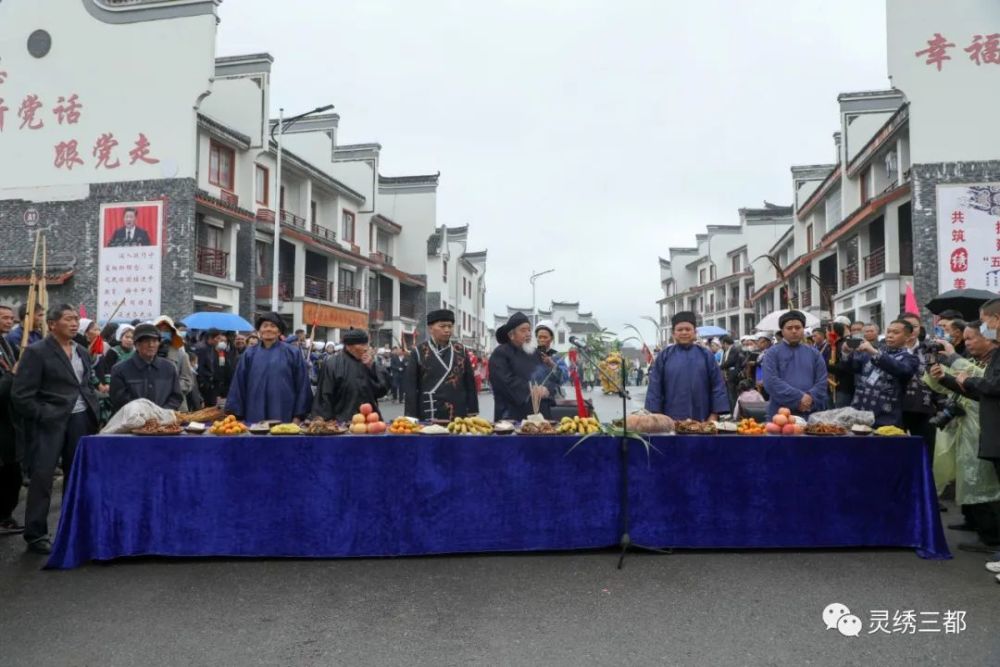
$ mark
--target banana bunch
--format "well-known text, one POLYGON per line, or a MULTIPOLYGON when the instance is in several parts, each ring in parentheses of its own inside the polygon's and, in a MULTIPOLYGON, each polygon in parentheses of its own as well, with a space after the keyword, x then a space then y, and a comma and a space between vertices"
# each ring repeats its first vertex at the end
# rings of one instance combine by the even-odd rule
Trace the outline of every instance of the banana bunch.
POLYGON ((590 417, 582 418, 578 416, 574 417, 563 417, 557 428, 558 434, 573 434, 584 435, 599 432, 601 429, 600 424, 597 419, 590 417))
POLYGON ((879 436, 904 436, 908 433, 902 429, 896 426, 881 426, 875 430, 875 434, 879 436))
POLYGON ((453 434, 474 435, 485 435, 493 433, 493 425, 488 421, 479 417, 468 417, 464 418, 456 418, 447 425, 448 432, 453 434))

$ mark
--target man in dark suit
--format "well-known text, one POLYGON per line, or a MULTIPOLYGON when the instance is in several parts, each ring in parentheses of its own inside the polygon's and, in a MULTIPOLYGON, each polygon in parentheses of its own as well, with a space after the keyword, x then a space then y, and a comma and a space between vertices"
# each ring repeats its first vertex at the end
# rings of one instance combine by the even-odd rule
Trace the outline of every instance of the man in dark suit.
POLYGON ((178 410, 183 398, 180 387, 177 370, 173 363, 166 359, 158 356, 161 335, 153 324, 141 324, 134 329, 136 353, 127 360, 115 366, 111 372, 110 397, 113 409, 118 410, 133 400, 144 398, 163 408, 170 410, 178 410))
POLYGON ((195 351, 198 361, 197 384, 206 408, 217 405, 220 387, 218 381, 219 366, 216 346, 223 338, 222 333, 215 329, 211 329, 206 332, 202 341, 196 345, 195 351))
POLYGON ((13 325, 14 314, 11 308, 0 304, 0 534, 9 534, 23 532, 23 527, 13 517, 13 512, 17 505, 22 484, 21 463, 17 454, 15 425, 10 403, 10 398, 17 358, 15 349, 7 342, 6 337, 13 325))
POLYGON ((30 480, 26 505, 24 538, 30 551, 41 554, 51 553, 51 544, 48 534, 48 516, 55 470, 61 459, 64 473, 64 490, 68 484, 76 447, 80 438, 96 432, 99 412, 98 398, 94 388, 95 381, 89 353, 73 341, 79 330, 79 316, 73 306, 65 304, 50 308, 46 315, 50 334, 43 340, 28 347, 19 361, 11 395, 14 409, 21 412, 26 418, 40 425, 27 457, 30 480))
POLYGON ((741 348, 737 346, 731 336, 725 334, 721 339, 723 353, 720 365, 731 405, 735 406, 738 395, 738 389, 745 363, 745 357, 741 348))
POLYGON ((403 391, 402 386, 407 364, 407 358, 400 347, 393 347, 391 353, 389 370, 392 389, 392 400, 398 402, 403 400, 403 391))
POLYGON ((137 212, 135 208, 126 208, 124 214, 124 226, 117 229, 114 233, 108 244, 109 247, 147 246, 152 245, 149 237, 146 231, 136 226, 137 212))

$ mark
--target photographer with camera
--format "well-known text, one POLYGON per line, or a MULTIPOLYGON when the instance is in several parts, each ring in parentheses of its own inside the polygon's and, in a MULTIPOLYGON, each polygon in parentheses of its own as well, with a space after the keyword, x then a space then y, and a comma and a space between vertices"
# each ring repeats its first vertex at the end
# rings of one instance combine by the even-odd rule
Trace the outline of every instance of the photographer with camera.
MULTIPOLYGON (((979 458, 989 461, 1000 478, 1000 438, 996 437, 1000 429, 1000 356, 997 352, 998 329, 1000 329, 1000 299, 993 299, 980 306, 981 330, 984 338, 991 342, 993 351, 982 377, 975 377, 966 372, 960 372, 953 377, 942 378, 942 384, 951 389, 958 391, 963 395, 979 402, 980 412, 979 458)), ((1000 556, 995 554, 994 561, 987 563, 987 569, 1000 575, 1000 556)))
POLYGON ((855 391, 852 408, 870 411, 875 414, 875 426, 894 425, 899 426, 902 422, 903 401, 906 385, 918 371, 919 361, 905 346, 913 331, 912 325, 905 320, 899 319, 892 322, 887 329, 884 345, 877 348, 867 341, 860 343, 850 356, 850 363, 855 372, 855 391))
MULTIPOLYGON (((939 429, 935 462, 935 476, 941 476, 940 470, 953 467, 956 486, 956 503, 960 505, 966 522, 947 526, 951 529, 976 531, 981 541, 957 545, 962 550, 988 553, 1000 547, 1000 484, 992 464, 978 457, 980 429, 980 407, 978 403, 947 388, 957 373, 965 373, 970 377, 983 377, 986 366, 994 353, 995 345, 984 337, 980 331, 981 321, 966 324, 963 334, 966 349, 972 359, 962 358, 950 341, 940 340, 941 351, 923 379, 933 391, 948 397, 944 407, 929 422, 939 429)), ((951 479, 941 479, 940 483, 945 484, 951 479)))
POLYGON ((848 326, 842 322, 835 321, 832 325, 832 332, 828 338, 831 342, 830 354, 825 356, 828 366, 828 373, 833 407, 838 408, 851 407, 855 392, 855 372, 850 361, 851 353, 857 349, 863 341, 860 332, 855 336, 849 334, 848 326))
MULTIPOLYGON (((928 338, 918 314, 906 312, 900 315, 898 319, 905 321, 911 325, 913 332, 905 345, 918 361, 918 369, 906 386, 903 401, 902 427, 912 435, 923 438, 933 461, 937 429, 930 424, 930 420, 938 411, 940 404, 937 396, 923 383, 922 379, 927 367, 933 364, 935 355, 941 348, 939 344, 928 338)), ((945 511, 944 505, 940 511, 945 511)))

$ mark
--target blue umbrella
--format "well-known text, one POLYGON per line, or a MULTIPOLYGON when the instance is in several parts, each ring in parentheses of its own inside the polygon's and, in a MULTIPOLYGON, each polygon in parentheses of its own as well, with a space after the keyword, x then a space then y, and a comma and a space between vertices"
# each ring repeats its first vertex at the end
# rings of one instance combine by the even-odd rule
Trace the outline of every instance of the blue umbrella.
POLYGON ((191 329, 203 330, 214 329, 222 331, 254 331, 253 325, 238 315, 231 313, 206 311, 194 313, 180 320, 191 329))
POLYGON ((710 325, 706 325, 697 328, 697 335, 700 337, 708 337, 719 336, 728 334, 728 331, 719 327, 710 325))

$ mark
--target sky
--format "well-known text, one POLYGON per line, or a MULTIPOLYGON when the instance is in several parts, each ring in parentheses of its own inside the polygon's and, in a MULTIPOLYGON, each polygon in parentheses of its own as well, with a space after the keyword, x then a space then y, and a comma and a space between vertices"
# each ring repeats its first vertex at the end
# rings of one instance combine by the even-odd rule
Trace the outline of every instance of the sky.
POLYGON ((576 300, 608 329, 627 335, 624 324, 636 326, 652 347, 656 329, 640 316, 657 317, 660 296, 658 257, 668 257, 670 246, 690 246, 708 224, 737 224, 739 207, 792 203, 791 165, 835 162, 832 134, 838 129, 838 93, 887 88, 884 2, 877 0, 754 0, 701 0, 694 2, 655 0, 490 0, 367 0, 360 2, 317 0, 227 0, 220 9, 218 56, 268 51, 272 56, 272 116, 280 105, 290 114, 332 102, 340 116, 340 143, 380 142, 383 175, 441 173, 437 224, 470 225, 469 250, 487 249, 487 321, 510 305, 531 306, 531 270, 556 269, 537 281, 537 304, 576 300))

